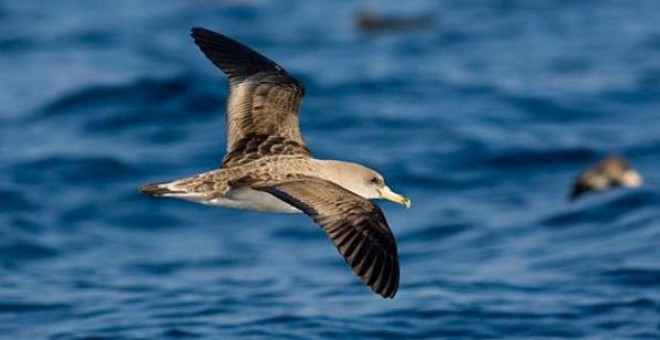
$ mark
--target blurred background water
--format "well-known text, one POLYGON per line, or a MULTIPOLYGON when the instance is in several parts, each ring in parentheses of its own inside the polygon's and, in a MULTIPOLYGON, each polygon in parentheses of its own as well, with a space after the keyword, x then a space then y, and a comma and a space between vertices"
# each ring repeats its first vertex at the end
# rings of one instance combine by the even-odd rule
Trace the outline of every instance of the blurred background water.
POLYGON ((456 1, 308 1, 120 0, 111 2, 3 0, 0 9, 0 338, 149 338, 242 336, 331 337, 660 337, 660 195, 658 191, 660 160, 660 1, 456 1), (358 282, 320 229, 306 217, 219 209, 172 200, 155 200, 137 193, 138 184, 181 177, 217 167, 224 152, 223 107, 227 91, 225 78, 201 55, 187 34, 191 26, 203 26, 228 34, 275 59, 307 86, 300 125, 315 157, 356 160, 380 170, 394 189, 412 197, 413 209, 380 203, 398 240, 402 275, 400 290, 395 300, 382 300, 358 282), (624 154, 645 177, 644 188, 593 195, 572 205, 567 202, 568 189, 577 172, 609 153, 624 154), (433 14, 438 25, 404 32, 360 33, 355 22, 363 9, 388 17, 433 14))

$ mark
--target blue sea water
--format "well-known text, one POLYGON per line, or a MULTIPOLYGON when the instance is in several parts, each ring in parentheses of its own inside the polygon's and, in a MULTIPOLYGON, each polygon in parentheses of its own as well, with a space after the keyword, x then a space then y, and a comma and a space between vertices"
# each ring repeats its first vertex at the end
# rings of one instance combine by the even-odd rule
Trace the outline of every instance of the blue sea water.
POLYGON ((0 1, 0 339, 114 339, 254 337, 321 338, 551 337, 660 338, 660 35, 659 1, 543 0, 379 2, 319 1, 120 0, 112 1, 0 1), (355 160, 379 170, 395 190, 412 197, 412 209, 380 203, 397 238, 402 275, 399 292, 393 300, 380 299, 355 278, 321 230, 305 216, 228 210, 139 195, 139 184, 185 176, 218 167, 225 148, 223 108, 227 82, 200 53, 187 35, 191 26, 204 26, 233 36, 279 62, 307 86, 300 125, 315 157, 355 160), (577 173, 609 153, 624 154, 646 179, 643 188, 594 195, 572 204, 567 201, 569 186, 577 173), (438 27, 401 32, 361 33, 354 24, 358 13, 365 8, 385 16, 436 13, 438 27))

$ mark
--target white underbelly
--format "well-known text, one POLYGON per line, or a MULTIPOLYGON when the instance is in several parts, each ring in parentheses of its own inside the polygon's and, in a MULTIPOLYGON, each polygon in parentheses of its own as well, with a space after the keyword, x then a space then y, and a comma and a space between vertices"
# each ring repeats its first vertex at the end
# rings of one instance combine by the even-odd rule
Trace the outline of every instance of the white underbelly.
POLYGON ((267 212, 300 213, 301 211, 276 197, 268 193, 251 189, 251 188, 244 187, 242 188, 231 190, 226 197, 220 197, 212 199, 204 203, 217 206, 240 209, 262 211, 267 212))

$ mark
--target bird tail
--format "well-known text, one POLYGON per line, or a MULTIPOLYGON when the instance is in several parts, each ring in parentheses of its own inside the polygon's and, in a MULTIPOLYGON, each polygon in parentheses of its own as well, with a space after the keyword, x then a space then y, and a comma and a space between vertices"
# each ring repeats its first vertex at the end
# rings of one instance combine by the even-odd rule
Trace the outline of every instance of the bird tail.
POLYGON ((143 185, 139 187, 140 192, 151 195, 156 196, 160 196, 182 194, 186 192, 179 190, 172 189, 173 185, 167 185, 173 182, 167 181, 165 182, 160 182, 148 184, 143 185))
POLYGON ((584 194, 588 192, 589 190, 588 188, 578 184, 574 185, 570 193, 569 198, 570 201, 575 201, 579 198, 584 194))

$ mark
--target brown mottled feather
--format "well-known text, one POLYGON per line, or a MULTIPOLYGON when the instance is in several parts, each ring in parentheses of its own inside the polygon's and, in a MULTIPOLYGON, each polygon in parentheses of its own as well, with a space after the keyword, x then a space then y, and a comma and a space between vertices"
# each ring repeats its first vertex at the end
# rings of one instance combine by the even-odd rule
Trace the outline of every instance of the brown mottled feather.
POLYGON ((246 46, 223 35, 201 28, 193 28, 191 34, 195 41, 207 58, 227 75, 230 86, 226 109, 227 133, 227 153, 223 160, 223 167, 230 167, 246 163, 262 157, 277 155, 287 155, 310 157, 310 153, 300 133, 298 119, 299 109, 304 92, 304 87, 280 66, 264 56, 246 46))
POLYGON ((394 236, 388 226, 382 211, 373 203, 331 182, 318 179, 309 178, 296 180, 255 185, 254 189, 270 193, 304 212, 323 228, 346 262, 360 278, 364 284, 368 285, 375 293, 387 298, 392 298, 396 294, 399 283, 399 269, 397 249, 394 236))

